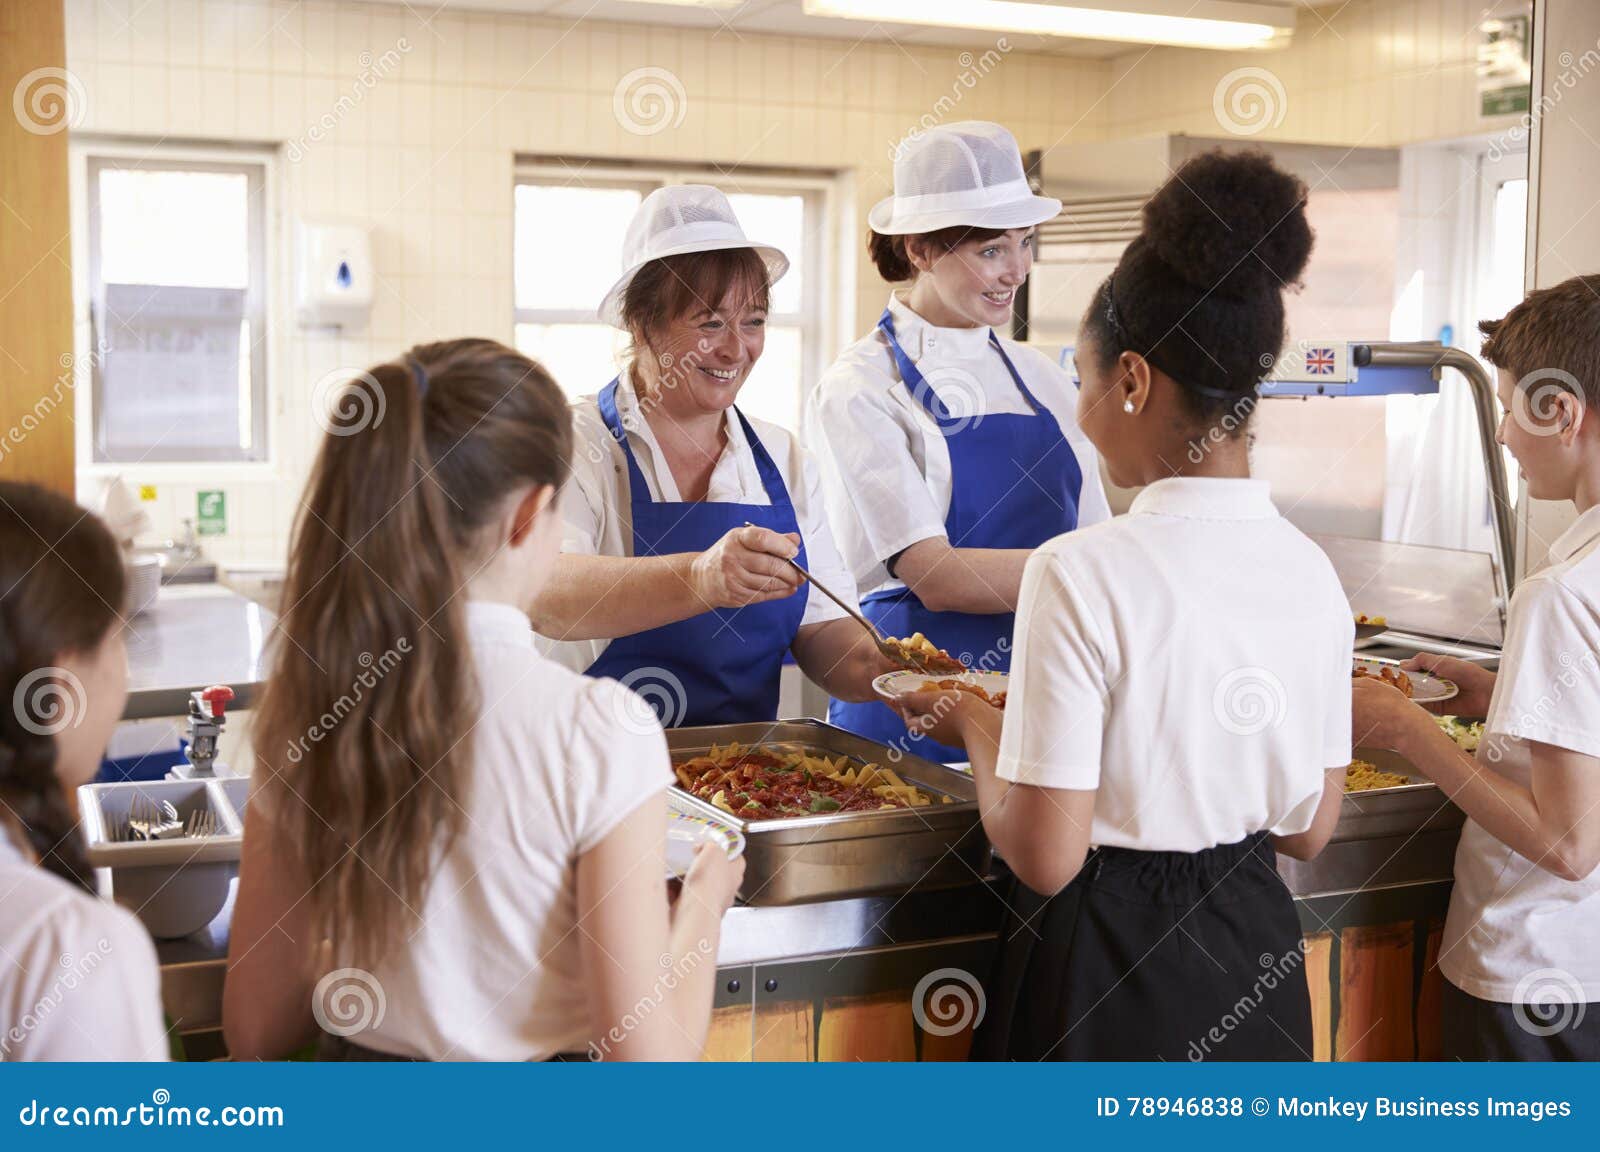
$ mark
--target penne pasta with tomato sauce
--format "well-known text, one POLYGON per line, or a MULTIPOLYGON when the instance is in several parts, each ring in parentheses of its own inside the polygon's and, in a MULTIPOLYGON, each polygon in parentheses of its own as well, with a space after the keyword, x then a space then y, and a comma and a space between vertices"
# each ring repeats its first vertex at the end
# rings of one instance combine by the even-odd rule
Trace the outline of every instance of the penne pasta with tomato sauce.
POLYGON ((953 803, 949 796, 930 794, 905 781, 889 768, 856 762, 845 756, 830 757, 792 748, 733 745, 713 746, 706 754, 673 764, 679 786, 694 796, 744 820, 762 820, 844 812, 862 812, 953 803))

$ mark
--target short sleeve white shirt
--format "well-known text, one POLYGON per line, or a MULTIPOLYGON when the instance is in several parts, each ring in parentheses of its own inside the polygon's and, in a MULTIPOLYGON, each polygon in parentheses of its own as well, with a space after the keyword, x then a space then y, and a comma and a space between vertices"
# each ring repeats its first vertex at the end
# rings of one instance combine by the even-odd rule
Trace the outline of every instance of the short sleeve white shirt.
POLYGON ((1355 627, 1346 599, 1326 554, 1276 512, 1265 480, 1173 478, 1142 489, 1127 515, 1050 540, 1033 555, 1024 573, 998 775, 1010 781, 1054 788, 1096 791, 1092 843, 1146 850, 1191 852, 1240 840, 1253 833, 1294 834, 1309 828, 1324 787, 1324 772, 1351 762, 1351 654, 1355 627))
MULTIPOLYGON (((564 553, 631 557, 633 550, 630 485, 625 453, 602 421, 596 397, 586 397, 573 404, 575 439, 572 476, 561 495, 564 553)), ((848 599, 854 586, 839 554, 828 519, 818 468, 796 438, 778 425, 747 417, 782 477, 794 507, 809 570, 830 589, 848 599)), ((706 502, 771 505, 753 453, 739 421, 730 409, 725 422, 726 444, 712 471, 706 502)), ((675 502, 682 500, 674 477, 625 374, 617 389, 618 412, 646 486, 653 500, 675 502)), ((564 665, 580 673, 597 661, 608 645, 608 640, 562 641, 557 637, 540 637, 541 648, 564 665)), ((842 617, 843 610, 808 584, 794 595, 806 597, 801 627, 842 617)))
POLYGON ((673 779, 664 735, 648 706, 614 680, 581 677, 539 653, 526 615, 510 605, 472 601, 465 609, 482 706, 473 734, 473 769, 462 833, 437 865, 421 910, 421 926, 374 973, 385 994, 386 1010, 378 1026, 351 1039, 380 1051, 428 1059, 540 1060, 560 1052, 583 1050, 596 1033, 588 1014, 587 977, 582 965, 576 884, 576 862, 644 802, 658 799, 673 779))
MULTIPOLYGON (((1532 781, 1531 740, 1600 758, 1600 506, 1584 513, 1549 549, 1550 564, 1520 582, 1509 606, 1506 638, 1485 729, 1476 757, 1479 764, 1525 787, 1532 781)), ((1581 881, 1565 881, 1499 841, 1471 819, 1463 829, 1455 860, 1455 880, 1439 962, 1443 974, 1462 990, 1481 999, 1504 1002, 1527 1001, 1535 991, 1549 992, 1549 973, 1560 973, 1561 992, 1575 986, 1584 1002, 1600 1002, 1600 870, 1581 881)))
POLYGON ((141 923, 129 911, 84 892, 38 866, 0 826, 0 1061, 166 1061, 169 1051, 163 1020, 159 969, 153 942, 141 923))
MULTIPOLYGON (((828 517, 838 535, 840 549, 862 596, 880 588, 904 587, 890 577, 885 563, 917 541, 944 536, 952 489, 950 453, 940 426, 902 381, 886 336, 878 328, 849 347, 824 374, 806 407, 804 434, 821 465, 828 517)), ((992 328, 942 328, 929 324, 892 294, 889 305, 899 343, 924 376, 928 386, 954 414, 1032 414, 1032 410, 989 340, 992 328)), ((1000 343, 1033 395, 1056 418, 1083 474, 1077 522, 1082 528, 1110 518, 1096 451, 1076 424, 1076 388, 1067 372, 1036 349, 1001 336, 1000 343)))

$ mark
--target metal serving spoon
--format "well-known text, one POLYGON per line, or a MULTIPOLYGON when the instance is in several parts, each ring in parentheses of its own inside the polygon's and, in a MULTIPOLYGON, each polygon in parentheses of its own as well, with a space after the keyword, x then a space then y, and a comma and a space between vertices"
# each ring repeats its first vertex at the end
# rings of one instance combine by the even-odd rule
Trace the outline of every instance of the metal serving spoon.
MULTIPOLYGON (((807 570, 792 559, 785 559, 785 563, 789 564, 803 579, 813 585, 836 604, 869 633, 878 649, 884 656, 902 667, 906 667, 925 675, 936 675, 927 666, 922 656, 889 641, 876 626, 848 603, 812 576, 807 570)), ((745 527, 756 527, 747 521, 745 527)))

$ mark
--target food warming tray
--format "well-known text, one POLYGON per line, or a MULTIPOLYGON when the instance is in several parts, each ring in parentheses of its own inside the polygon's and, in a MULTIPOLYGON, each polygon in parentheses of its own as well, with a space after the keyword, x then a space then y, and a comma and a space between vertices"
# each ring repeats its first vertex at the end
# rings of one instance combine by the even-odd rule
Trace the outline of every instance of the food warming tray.
POLYGON ((935 796, 933 806, 757 820, 743 820, 675 786, 671 801, 684 810, 710 815, 737 828, 746 837, 746 872, 739 896, 746 905, 770 906, 969 883, 986 876, 991 850, 982 829, 975 784, 969 775, 935 762, 905 754, 817 720, 801 719, 671 729, 666 734, 674 763, 708 752, 713 745, 739 744, 749 746, 791 745, 832 757, 845 756, 893 770, 902 779, 935 796), (952 796, 952 804, 939 803, 939 794, 952 796))
POLYGON ((1412 780, 1408 784, 1344 794, 1340 817, 1331 841, 1361 840, 1410 835, 1420 832, 1461 827, 1465 816, 1434 783, 1421 774, 1418 768, 1396 753, 1385 749, 1357 747, 1354 752, 1355 757, 1373 764, 1378 770, 1406 775, 1412 780))

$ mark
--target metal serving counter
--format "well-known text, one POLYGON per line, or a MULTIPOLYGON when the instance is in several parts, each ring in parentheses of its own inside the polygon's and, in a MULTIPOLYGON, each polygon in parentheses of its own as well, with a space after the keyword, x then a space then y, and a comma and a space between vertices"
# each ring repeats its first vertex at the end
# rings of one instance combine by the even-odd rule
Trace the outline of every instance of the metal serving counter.
POLYGON ((233 708, 246 709, 265 675, 263 650, 274 618, 263 607, 218 584, 198 585, 163 585, 153 606, 131 619, 127 642, 130 673, 129 692, 123 718, 128 720, 186 715, 191 690, 213 684, 225 684, 234 690, 233 708))
MULTIPOLYGON (((736 905, 725 917, 718 956, 717 1010, 721 1021, 778 1004, 804 1018, 796 1004, 835 1005, 906 997, 928 974, 948 970, 983 976, 1004 917, 1007 878, 1003 864, 995 863, 987 875, 953 886, 767 907, 736 905)), ((1460 813, 1430 786, 1394 796, 1348 795, 1334 841, 1317 860, 1307 863, 1280 858, 1280 869, 1294 894, 1308 938, 1356 925, 1439 918, 1446 905, 1460 813)), ((193 1055, 220 1054, 221 1001, 232 897, 212 925, 187 939, 159 942, 164 1008, 193 1055)), ((741 1030, 734 1027, 734 1050, 720 1052, 740 1059, 741 1030)))

